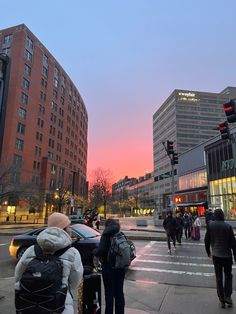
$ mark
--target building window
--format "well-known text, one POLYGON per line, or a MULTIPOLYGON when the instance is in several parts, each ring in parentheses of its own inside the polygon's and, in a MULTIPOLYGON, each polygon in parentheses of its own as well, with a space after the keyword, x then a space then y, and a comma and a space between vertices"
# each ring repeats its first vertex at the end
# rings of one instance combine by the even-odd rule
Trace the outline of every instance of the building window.
POLYGON ((4 36, 4 39, 3 44, 6 45, 11 43, 13 39, 13 35, 11 34, 4 36))
POLYGON ((43 73, 44 77, 48 78, 48 70, 44 65, 42 69, 42 75, 43 73))
POLYGON ((25 59, 31 63, 32 63, 33 57, 31 53, 26 49, 25 52, 25 59))
POLYGON ((35 146, 35 156, 36 156, 40 157, 41 155, 41 148, 37 146, 35 146))
POLYGON ((17 138, 16 140, 15 147, 18 151, 19 150, 23 151, 24 141, 20 139, 17 138))
POLYGON ((25 134, 25 125, 19 122, 17 125, 17 132, 21 134, 25 134))
POLYGON ((52 164, 51 165, 51 174, 55 175, 57 170, 57 169, 56 165, 52 164))
POLYGON ((50 179, 50 188, 53 189, 55 188, 55 179, 50 179))
POLYGON ((29 65, 25 64, 24 65, 24 74, 28 76, 31 76, 31 67, 29 65))
POLYGON ((57 88, 58 88, 58 83, 59 85, 58 79, 54 78, 54 87, 57 88))
POLYGON ((19 116, 23 119, 26 119, 27 111, 24 109, 20 107, 18 112, 19 116))
POLYGON ((21 102, 24 104, 28 104, 28 95, 26 95, 26 94, 22 92, 21 95, 21 102))
POLYGON ((43 63, 48 69, 48 57, 45 55, 43 55, 43 63))
POLYGON ((37 125, 42 128, 43 128, 44 124, 44 120, 43 120, 39 118, 37 120, 37 125))
POLYGON ((33 42, 27 35, 26 40, 26 47, 30 48, 32 51, 34 47, 33 46, 33 42))
POLYGON ((48 152, 48 159, 51 159, 52 161, 53 157, 53 153, 49 151, 48 152))
POLYGON ((11 48, 9 47, 5 48, 2 49, 2 53, 8 55, 9 56, 11 52, 11 48))
POLYGON ((45 107, 41 105, 39 105, 39 113, 44 115, 45 113, 45 107))
POLYGON ((20 168, 22 165, 22 156, 15 154, 14 155, 14 162, 13 160, 14 165, 20 168))
POLYGON ((59 71, 57 67, 55 67, 54 70, 54 77, 58 79, 59 77, 59 71))
POLYGON ((23 78, 23 87, 28 90, 29 90, 30 84, 30 83, 27 79, 23 78))

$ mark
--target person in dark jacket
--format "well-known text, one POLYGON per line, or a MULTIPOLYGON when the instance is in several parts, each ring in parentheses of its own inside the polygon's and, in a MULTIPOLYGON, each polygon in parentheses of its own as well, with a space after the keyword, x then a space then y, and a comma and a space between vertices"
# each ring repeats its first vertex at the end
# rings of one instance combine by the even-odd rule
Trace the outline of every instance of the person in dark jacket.
POLYGON ((95 256, 99 257, 101 261, 102 265, 102 275, 104 284, 105 294, 105 302, 106 306, 105 310, 105 314, 113 314, 113 309, 114 301, 115 299, 115 314, 124 314, 125 302, 124 294, 123 289, 125 273, 125 269, 113 269, 108 261, 108 254, 111 244, 111 239, 116 233, 120 231, 120 225, 116 220, 112 219, 107 219, 105 223, 105 228, 102 234, 98 249, 97 247, 94 251, 95 256))
POLYGON ((205 218, 205 222, 207 226, 211 221, 215 220, 214 219, 214 214, 212 210, 213 209, 209 209, 206 214, 205 218))
POLYGON ((232 307, 233 303, 231 298, 232 290, 232 252, 233 252, 235 263, 236 261, 236 240, 231 225, 230 225, 224 221, 224 212, 220 209, 216 209, 214 213, 214 219, 216 220, 208 224, 206 233, 205 238, 205 247, 207 255, 212 258, 214 266, 216 278, 217 292, 220 302, 221 307, 225 309, 225 303, 232 307), (223 272, 224 270, 225 277, 224 284, 223 281, 223 272))
POLYGON ((167 216, 164 220, 163 222, 163 226, 166 232, 167 237, 168 249, 168 253, 171 254, 171 240, 173 241, 174 251, 176 248, 176 234, 177 224, 176 219, 172 217, 172 213, 170 210, 168 213, 167 211, 167 216))
POLYGON ((186 240, 191 239, 191 235, 192 221, 192 217, 190 213, 188 215, 187 211, 184 215, 183 219, 184 223, 184 228, 186 240))
POLYGON ((181 244, 181 242, 183 231, 184 223, 183 218, 181 214, 182 213, 177 213, 176 216, 176 221, 177 225, 176 232, 176 239, 179 244, 181 244))

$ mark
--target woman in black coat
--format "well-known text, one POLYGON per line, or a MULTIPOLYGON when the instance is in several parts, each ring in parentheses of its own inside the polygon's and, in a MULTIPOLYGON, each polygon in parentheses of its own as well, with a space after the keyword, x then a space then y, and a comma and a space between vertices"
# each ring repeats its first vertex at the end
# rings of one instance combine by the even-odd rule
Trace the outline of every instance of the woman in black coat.
POLYGON ((105 314, 113 314, 113 309, 114 301, 115 299, 115 314, 124 314, 125 302, 124 294, 123 289, 125 273, 125 269, 116 269, 112 268, 112 267, 108 261, 108 254, 111 244, 111 240, 114 235, 120 231, 120 225, 116 220, 112 219, 107 219, 105 223, 105 228, 102 234, 99 246, 94 252, 95 256, 99 257, 101 261, 102 265, 102 275, 104 284, 105 292, 105 301, 106 305, 105 314))

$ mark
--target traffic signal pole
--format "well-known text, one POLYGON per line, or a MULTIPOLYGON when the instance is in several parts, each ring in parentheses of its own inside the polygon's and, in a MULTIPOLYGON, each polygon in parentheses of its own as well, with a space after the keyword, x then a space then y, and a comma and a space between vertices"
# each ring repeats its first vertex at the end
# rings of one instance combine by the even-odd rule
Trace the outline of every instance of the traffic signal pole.
POLYGON ((170 160, 171 166, 171 210, 173 214, 174 217, 175 213, 175 192, 174 175, 174 165, 178 163, 178 154, 174 152, 174 145, 173 141, 167 141, 167 147, 163 141, 162 143, 165 149, 170 160))
POLYGON ((171 210, 173 214, 174 217, 175 215, 175 192, 174 177, 174 162, 171 158, 171 167, 172 177, 171 175, 172 179, 171 185, 172 189, 172 197, 171 206, 171 210))

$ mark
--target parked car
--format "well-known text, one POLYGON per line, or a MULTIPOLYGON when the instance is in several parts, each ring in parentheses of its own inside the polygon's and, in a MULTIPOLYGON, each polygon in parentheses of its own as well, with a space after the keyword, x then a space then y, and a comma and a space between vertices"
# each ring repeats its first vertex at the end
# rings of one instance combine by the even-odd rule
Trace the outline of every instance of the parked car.
POLYGON ((85 223, 85 219, 84 219, 83 215, 70 215, 69 218, 72 224, 77 223, 83 224, 85 223))
MULTIPOLYGON (((71 236, 73 241, 72 246, 76 248, 80 253, 83 265, 86 266, 94 266, 94 259, 93 250, 98 247, 100 241, 100 237, 101 237, 100 233, 93 229, 85 225, 81 224, 75 224, 71 226, 72 232, 71 236)), ((38 234, 43 231, 47 227, 41 227, 43 228, 38 228, 24 234, 14 236, 11 241, 9 248, 10 255, 19 260, 29 246, 36 244, 36 239, 38 234)))

